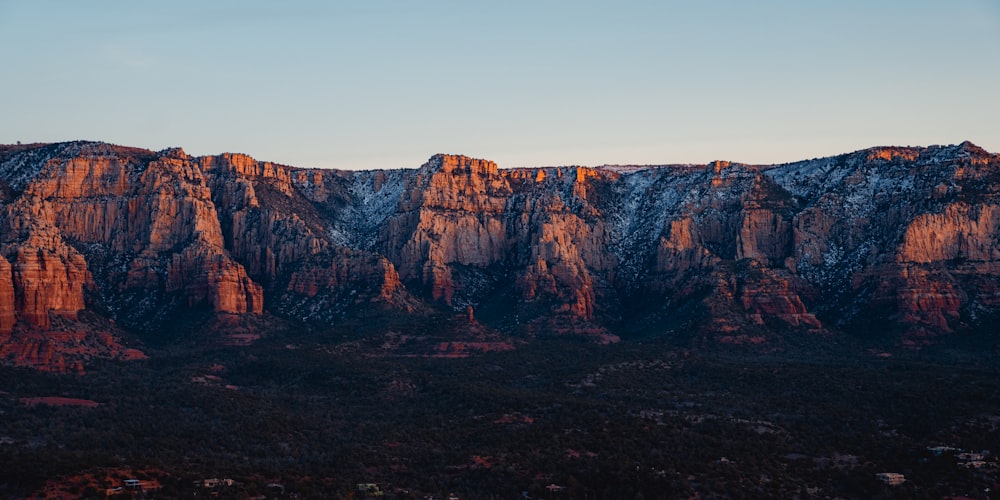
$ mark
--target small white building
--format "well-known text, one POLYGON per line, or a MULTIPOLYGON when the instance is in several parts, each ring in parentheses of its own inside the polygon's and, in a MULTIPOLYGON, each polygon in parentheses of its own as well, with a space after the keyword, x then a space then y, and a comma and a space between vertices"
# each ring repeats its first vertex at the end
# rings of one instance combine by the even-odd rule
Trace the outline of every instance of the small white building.
POLYGON ((882 473, 877 473, 876 478, 886 484, 892 486, 897 486, 903 484, 906 480, 904 475, 899 473, 887 472, 882 473))

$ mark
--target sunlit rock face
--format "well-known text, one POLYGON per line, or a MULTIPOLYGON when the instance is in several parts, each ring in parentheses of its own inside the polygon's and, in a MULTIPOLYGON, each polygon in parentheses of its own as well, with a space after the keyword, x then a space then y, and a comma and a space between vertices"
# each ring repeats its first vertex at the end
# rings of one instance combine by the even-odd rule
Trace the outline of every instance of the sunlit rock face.
POLYGON ((271 315, 295 322, 326 326, 374 310, 416 318, 436 312, 476 310, 477 324, 514 335, 575 334, 602 339, 695 332, 702 340, 742 338, 770 340, 774 335, 892 334, 914 346, 960 332, 987 332, 1000 307, 1000 159, 971 144, 917 148, 876 148, 843 155, 776 166, 753 166, 721 161, 705 165, 562 167, 503 169, 489 161, 454 155, 437 155, 417 169, 373 171, 307 170, 261 161, 237 153, 193 158, 177 148, 158 152, 91 142, 0 147, 0 339, 9 344, 22 332, 41 333, 81 321, 84 310, 133 332, 157 332, 190 310, 219 315, 271 315))

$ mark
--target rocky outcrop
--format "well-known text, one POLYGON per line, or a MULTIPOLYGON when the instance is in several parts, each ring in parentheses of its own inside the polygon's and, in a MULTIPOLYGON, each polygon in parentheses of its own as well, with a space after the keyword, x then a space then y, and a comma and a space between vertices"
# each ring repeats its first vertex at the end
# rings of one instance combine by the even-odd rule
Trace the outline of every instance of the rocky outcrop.
MULTIPOLYGON (((218 313, 262 313, 263 289, 249 278, 242 265, 229 256, 206 178, 199 165, 179 149, 158 153, 93 143, 70 143, 17 152, 4 152, 0 166, 0 182, 15 193, 3 207, 4 226, 0 231, 0 250, 9 264, 14 298, 14 324, 45 331, 52 328, 52 315, 77 322, 79 312, 89 308, 107 311, 125 326, 156 331, 168 325, 163 319, 186 308, 204 306, 218 313)), ((5 290, 0 276, 0 295, 5 290)), ((80 332, 90 331, 81 323, 80 332)), ((10 322, 3 318, 0 328, 10 322)))
MULTIPOLYGON (((670 221, 659 241, 657 249, 654 271, 658 273, 666 273, 674 275, 683 275, 690 271, 704 269, 713 267, 721 259, 701 244, 700 235, 694 225, 694 220, 688 216, 670 221)), ((662 281, 664 285, 669 281, 662 281)))
POLYGON ((275 312, 301 320, 326 324, 346 315, 348 311, 376 303, 406 311, 412 310, 416 304, 402 283, 394 265, 381 255, 356 247, 370 247, 369 238, 374 226, 368 218, 353 212, 359 202, 354 197, 365 193, 351 193, 351 189, 380 191, 387 178, 377 175, 368 178, 331 171, 303 171, 264 162, 257 164, 247 156, 229 154, 198 159, 207 173, 222 229, 224 245, 235 259, 244 265, 253 283, 260 283, 275 312), (363 186, 366 179, 375 185, 363 186))
POLYGON ((16 320, 15 296, 13 282, 12 268, 7 260, 2 256, 0 256, 0 337, 10 334, 13 330, 16 320))
POLYGON ((17 332, 0 343, 0 359, 9 364, 57 373, 72 373, 81 374, 85 372, 85 365, 94 359, 116 359, 126 361, 146 359, 146 355, 140 350, 126 347, 116 335, 107 330, 91 328, 86 330, 58 327, 47 330, 26 330, 17 332))
POLYGON ((967 201, 947 204, 942 212, 920 214, 907 226, 896 257, 899 262, 918 263, 925 264, 935 262, 956 260, 985 262, 1000 261, 1000 205, 986 203, 971 205, 967 201))
MULTIPOLYGON (((478 326, 515 334, 577 333, 599 337, 685 330, 769 343, 769 332, 800 334, 889 331, 908 342, 927 342, 955 332, 987 331, 989 319, 1000 315, 1000 159, 970 143, 922 148, 874 148, 849 154, 777 166, 754 166, 722 161, 696 166, 500 169, 493 162, 455 155, 436 155, 419 169, 358 172, 293 168, 231 153, 195 158, 176 148, 157 152, 98 143, 75 143, 0 147, 0 335, 53 331, 53 322, 71 322, 86 331, 81 311, 90 311, 146 336, 167 328, 185 311, 197 310, 223 317, 272 314, 325 328, 365 311, 379 310, 417 317, 437 311, 454 316, 475 308, 478 326)), ((226 319, 213 325, 241 324, 257 323, 226 319)))
POLYGON ((263 310, 262 288, 248 277, 242 267, 223 254, 207 244, 188 246, 183 252, 173 254, 167 268, 166 292, 179 294, 187 299, 188 306, 195 306, 202 303, 210 304, 214 312, 239 314, 246 313, 260 314, 263 310))
POLYGON ((815 331, 824 328, 816 316, 807 309, 803 296, 815 302, 814 290, 807 283, 781 270, 764 267, 759 261, 752 260, 747 263, 749 269, 748 278, 739 283, 739 301, 753 323, 757 325, 780 326, 795 328, 804 328, 815 331))
POLYGON ((10 261, 14 300, 15 315, 32 327, 43 329, 50 327, 50 314, 57 314, 74 320, 79 312, 85 308, 84 289, 92 285, 85 259, 79 252, 65 244, 59 236, 50 232, 32 230, 27 238, 7 247, 5 251, 10 261))
POLYGON ((806 301, 815 301, 814 289, 806 283, 782 270, 768 268, 758 261, 746 260, 736 263, 724 263, 713 269, 706 281, 707 294, 700 302, 704 310, 704 315, 692 328, 699 331, 710 342, 761 344, 767 342, 775 333, 788 332, 811 334, 828 332, 824 326, 806 306, 806 301))
POLYGON ((492 162, 456 156, 437 155, 421 168, 408 185, 399 202, 399 214, 389 219, 380 239, 386 255, 398 269, 402 280, 423 288, 433 300, 456 306, 456 290, 462 296, 461 283, 455 278, 455 268, 460 266, 484 269, 501 262, 507 256, 511 243, 504 218, 507 201, 512 192, 506 179, 492 162))

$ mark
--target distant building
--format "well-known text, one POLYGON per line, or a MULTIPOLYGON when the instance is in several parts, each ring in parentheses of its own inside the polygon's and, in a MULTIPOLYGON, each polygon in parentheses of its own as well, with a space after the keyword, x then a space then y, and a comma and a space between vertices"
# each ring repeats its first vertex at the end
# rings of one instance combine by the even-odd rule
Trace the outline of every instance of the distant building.
POLYGON ((383 493, 379 487, 376 483, 357 483, 356 487, 356 491, 362 494, 367 497, 378 497, 383 496, 383 493))
POLYGON ((223 486, 230 487, 237 483, 233 479, 227 478, 220 479, 218 478, 207 478, 200 481, 194 481, 195 486, 200 486, 207 489, 212 489, 217 488, 223 486))
POLYGON ((876 478, 886 484, 892 486, 897 486, 903 484, 906 480, 904 475, 899 473, 886 472, 876 474, 876 478))

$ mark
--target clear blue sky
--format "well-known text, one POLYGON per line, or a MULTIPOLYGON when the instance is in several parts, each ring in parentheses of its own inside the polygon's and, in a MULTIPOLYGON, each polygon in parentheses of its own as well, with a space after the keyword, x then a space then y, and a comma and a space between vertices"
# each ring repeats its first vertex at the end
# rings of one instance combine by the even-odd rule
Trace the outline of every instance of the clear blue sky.
POLYGON ((68 1, 0 0, 0 143, 90 139, 155 149, 180 145, 193 155, 239 150, 261 159, 308 167, 367 168, 415 167, 437 152, 469 154, 510 166, 579 164, 705 162, 718 159, 766 164, 834 154, 876 145, 931 145, 971 140, 991 151, 1000 152, 1000 3, 996 0, 798 0, 518 1, 487 2, 418 0, 333 2, 181 1, 68 1))

